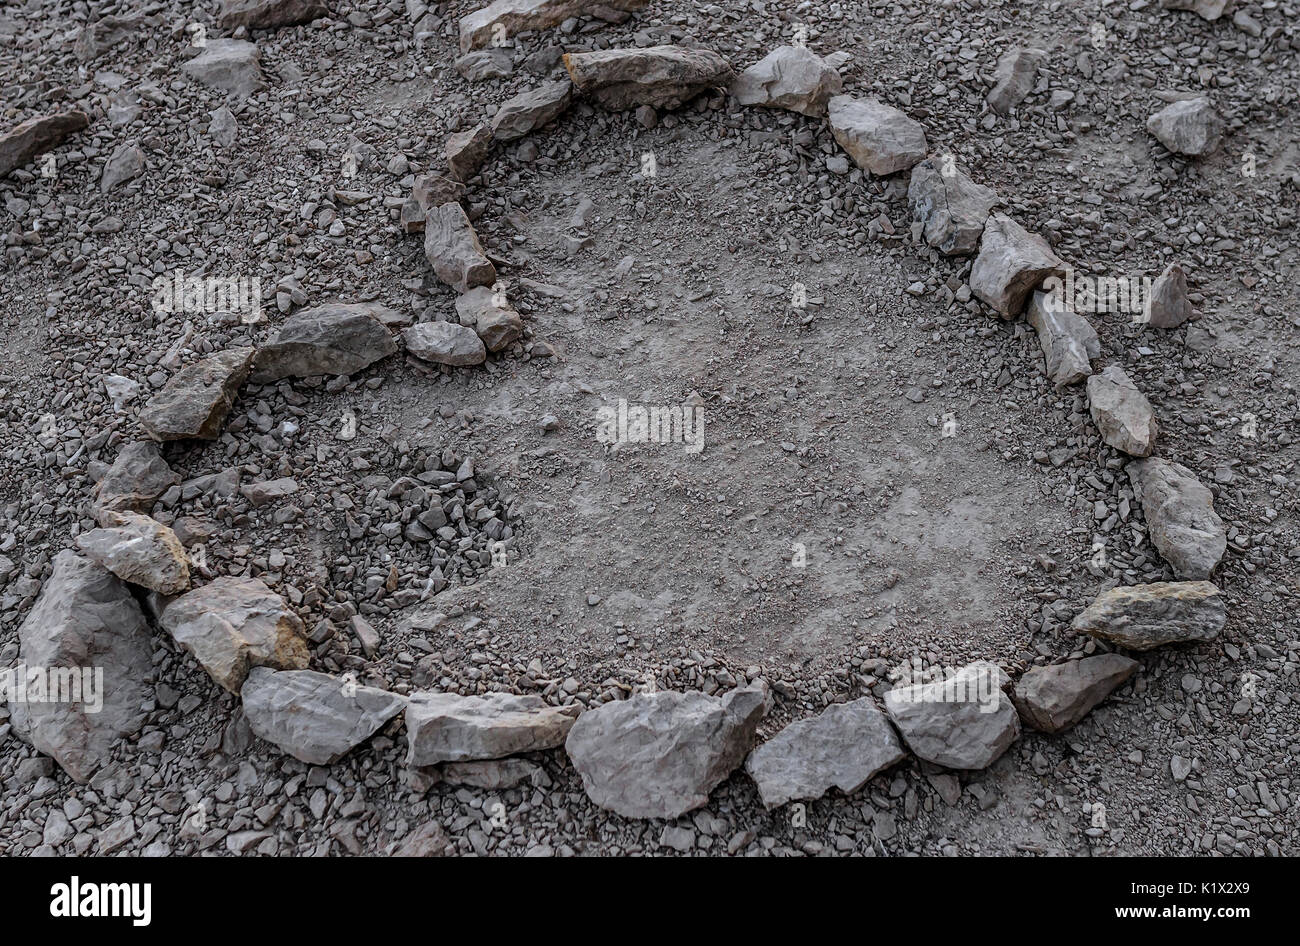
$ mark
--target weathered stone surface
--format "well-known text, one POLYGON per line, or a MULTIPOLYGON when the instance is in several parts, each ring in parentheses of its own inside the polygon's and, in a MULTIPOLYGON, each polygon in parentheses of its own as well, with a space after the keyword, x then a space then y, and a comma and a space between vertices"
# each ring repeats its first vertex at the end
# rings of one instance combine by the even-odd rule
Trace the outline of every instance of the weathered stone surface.
POLYGON ((471 51, 454 60, 453 67, 462 77, 471 82, 478 82, 494 78, 503 78, 512 75, 514 71, 512 49, 507 47, 493 47, 488 49, 471 51))
POLYGON ((596 7, 614 11, 634 11, 644 8, 649 0, 497 0, 491 4, 461 18, 459 25, 461 52, 503 43, 511 37, 522 32, 548 30, 573 17, 591 14, 596 7))
POLYGON ((492 131, 495 138, 501 141, 513 141, 544 127, 568 109, 572 96, 572 83, 562 79, 543 84, 514 96, 503 103, 492 120, 492 131))
POLYGON ((548 705, 540 697, 495 693, 473 696, 423 691, 412 694, 405 716, 409 749, 406 761, 410 766, 425 766, 437 763, 495 759, 526 752, 553 748, 563 743, 579 710, 576 706, 556 707, 548 705))
POLYGON ((0 179, 15 169, 25 166, 41 154, 57 146, 68 137, 85 128, 89 123, 89 115, 80 111, 69 111, 30 119, 0 134, 0 179))
POLYGON ((1213 108, 1207 98, 1199 97, 1174 102, 1149 117, 1146 129, 1161 142, 1169 151, 1193 157, 1207 156, 1218 149, 1226 124, 1213 108))
POLYGON ((240 486, 239 490, 254 508, 258 508, 297 492, 299 488, 297 481, 290 477, 283 477, 270 480, 256 481, 240 486))
POLYGON ((157 395, 153 396, 139 415, 139 425, 153 440, 166 441, 194 438, 210 440, 216 439, 241 387, 248 376, 254 353, 253 348, 232 348, 207 357, 178 371, 157 395))
POLYGON ((1099 595, 1087 609, 1074 618, 1073 630, 1131 650, 1144 651, 1168 644, 1209 641, 1217 637, 1226 620, 1226 607, 1219 589, 1209 581, 1161 582, 1142 585, 1116 587, 1099 595))
POLYGON ((234 146, 238 139, 239 124, 235 116, 228 106, 222 105, 210 113, 210 120, 207 133, 210 140, 216 147, 229 149, 234 146))
POLYGON ((94 495, 94 510, 97 516, 103 511, 148 513, 153 504, 168 488, 181 482, 181 478, 165 461, 154 444, 146 441, 137 441, 124 446, 107 472, 97 485, 94 495))
POLYGON ((166 606, 160 623, 186 651, 191 653, 217 683, 232 693, 239 692, 251 668, 260 666, 283 670, 298 670, 306 668, 309 658, 302 621, 281 598, 259 579, 222 577, 183 595, 166 606))
POLYGON ((794 722, 750 753, 745 763, 746 770, 756 782, 765 807, 772 808, 795 799, 818 799, 833 787, 847 794, 855 792, 876 774, 907 757, 891 725, 869 696, 851 702, 834 704, 817 716, 794 722))
POLYGON ((54 758, 75 782, 84 783, 109 760, 111 751, 123 738, 137 732, 145 719, 141 707, 152 693, 152 642, 145 617, 126 585, 107 570, 72 551, 64 550, 55 557, 52 572, 35 604, 18 631, 20 667, 55 671, 64 668, 62 685, 51 681, 52 686, 69 686, 72 672, 83 689, 64 692, 79 700, 39 701, 29 689, 26 700, 10 700, 9 709, 14 729, 41 752, 54 758), (94 670, 102 668, 102 680, 95 680, 94 670))
POLYGON ((1193 309, 1189 298, 1185 271, 1176 263, 1171 263, 1153 285, 1144 314, 1144 321, 1155 328, 1170 329, 1178 327, 1192 317, 1193 309))
POLYGON ((1058 386, 1075 384, 1091 375, 1091 360, 1101 356, 1100 342, 1096 332, 1086 318, 1074 311, 1060 292, 1033 292, 1026 313, 1027 320, 1036 331, 1044 355, 1048 377, 1058 386))
POLYGON ((442 782, 449 785, 458 785, 494 791, 515 787, 527 781, 531 782, 544 777, 544 770, 536 764, 520 758, 505 758, 503 759, 447 763, 439 767, 438 772, 442 782))
POLYGON ((455 844, 447 834, 440 824, 435 821, 430 821, 422 825, 403 838, 393 852, 393 856, 402 858, 419 857, 432 857, 449 856, 456 852, 455 844))
POLYGON ((1214 509, 1213 495, 1186 466, 1161 459, 1154 458, 1129 463, 1126 469, 1149 529, 1151 541, 1180 579, 1207 579, 1224 555, 1227 541, 1225 525, 1214 509))
POLYGON ((1064 277, 1064 263, 1041 236, 1029 232, 1003 213, 992 213, 987 220, 979 251, 970 273, 969 284, 974 295, 994 308, 1004 320, 1012 320, 1020 315, 1031 292, 1052 276, 1064 277))
POLYGON ((183 65, 182 70, 193 79, 207 86, 245 98, 267 88, 260 65, 260 52, 255 44, 243 40, 227 39, 208 39, 201 53, 183 65))
POLYGON ((445 154, 450 174, 453 179, 463 182, 475 175, 489 155, 493 139, 492 128, 486 124, 479 124, 465 131, 449 135, 445 145, 445 154))
POLYGON ((1034 729, 1049 733, 1058 733, 1075 725, 1112 692, 1132 677, 1140 665, 1136 660, 1116 654, 1101 654, 1043 667, 1035 667, 1026 672, 1016 684, 1013 698, 1023 721, 1034 729))
POLYGON ((508 303, 493 290, 486 287, 478 287, 457 298, 456 309, 461 325, 472 326, 489 352, 499 352, 521 337, 524 329, 522 318, 508 303))
POLYGON ((1037 71, 1046 54, 1044 50, 1034 48, 1016 47, 1009 50, 1000 57, 994 75, 995 83, 987 97, 990 107, 1000 115, 1005 116, 1033 90, 1037 71))
POLYGON ((77 539, 77 545, 85 555, 124 581, 167 595, 179 594, 189 587, 190 578, 186 551, 172 529, 147 516, 131 512, 106 513, 105 527, 84 532, 77 539))
POLYGON ((330 14, 328 8, 318 0, 224 0, 218 18, 220 26, 231 31, 241 26, 251 29, 273 29, 307 23, 330 14))
POLYGON ((1166 9, 1189 11, 1195 12, 1203 18, 1211 22, 1222 16, 1230 0, 1161 0, 1161 6, 1166 9))
POLYGON ((425 322, 404 329, 402 335, 408 352, 426 361, 453 366, 470 366, 483 363, 486 359, 486 351, 484 343, 473 329, 467 326, 448 322, 425 322))
POLYGON ((994 190, 974 182, 957 168, 952 156, 930 156, 912 168, 908 191, 908 202, 913 219, 923 225, 922 233, 926 243, 948 256, 975 254, 991 210, 1001 201, 994 190))
POLYGON ((804 46, 779 46, 762 59, 739 74, 731 86, 731 91, 741 105, 783 108, 814 117, 826 114, 828 101, 842 91, 842 80, 838 72, 823 59, 804 46))
POLYGON ((88 62, 94 60, 116 44, 137 34, 145 25, 145 19, 141 17, 119 17, 110 15, 101 18, 84 26, 78 35, 73 48, 74 53, 81 62, 88 62))
POLYGON ((447 203, 430 211, 426 219, 424 248, 426 256, 439 279, 461 292, 477 286, 492 285, 496 280, 496 270, 485 254, 476 233, 462 207, 457 203, 447 203))
POLYGON ((847 95, 839 95, 830 99, 828 106, 829 121, 834 138, 859 166, 877 176, 883 176, 911 168, 925 158, 928 147, 923 127, 901 111, 874 99, 856 99, 847 95))
POLYGON ((100 185, 101 192, 107 192, 139 175, 145 166, 145 155, 141 149, 130 143, 117 146, 106 160, 101 174, 100 185))
POLYGON ((439 174, 425 174, 416 178, 412 187, 411 196, 424 215, 437 208, 450 203, 458 203, 464 199, 468 189, 461 183, 450 177, 439 174))
POLYGON ((274 338, 257 352, 251 376, 254 383, 267 383, 288 377, 306 377, 322 375, 350 375, 398 351, 398 346, 381 316, 391 319, 397 315, 376 302, 350 304, 333 303, 299 311, 286 320, 274 338))
POLYGON ((1002 691, 1011 681, 997 665, 983 660, 962 667, 946 680, 897 687, 885 694, 886 710, 909 748, 920 759, 953 769, 973 770, 987 768, 1007 750, 1020 734, 1019 718, 1012 702, 1002 691))
POLYGON ((673 818, 706 804, 710 792, 741 763, 753 742, 757 726, 769 707, 766 684, 734 690, 721 699, 696 692, 685 693, 669 691, 635 695, 626 700, 606 703, 583 714, 570 731, 565 748, 589 796, 596 804, 629 818, 673 818))
POLYGON ((1154 449, 1159 430, 1152 406, 1123 369, 1117 366, 1108 366, 1099 373, 1089 376, 1087 387, 1090 413, 1104 440, 1111 447, 1137 457, 1148 457, 1154 449))
POLYGON ((371 736, 405 707, 405 697, 377 688, 358 685, 354 681, 308 670, 277 671, 264 667, 253 667, 240 691, 244 714, 253 733, 301 761, 317 765, 332 764, 371 736))
POLYGON ((733 77, 729 63, 715 52, 705 49, 691 49, 673 45, 662 45, 653 47, 603 50, 564 54, 563 61, 577 89, 608 109, 621 110, 647 105, 663 109, 676 108, 709 89, 727 85, 733 77))

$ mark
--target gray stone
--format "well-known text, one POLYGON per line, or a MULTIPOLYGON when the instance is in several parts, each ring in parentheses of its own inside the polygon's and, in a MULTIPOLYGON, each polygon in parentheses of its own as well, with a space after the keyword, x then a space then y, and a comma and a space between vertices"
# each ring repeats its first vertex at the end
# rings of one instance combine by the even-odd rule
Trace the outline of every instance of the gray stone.
POLYGON ((986 661, 979 661, 960 668, 947 679, 899 686, 885 694, 886 710, 908 746, 917 757, 927 762, 953 769, 973 770, 987 768, 1008 749, 1020 734, 1019 718, 1012 702, 1003 692, 1011 681, 997 665, 986 661))
POLYGON ((1116 654, 1101 654, 1043 667, 1035 667, 1026 672, 1016 684, 1013 698, 1023 721, 1034 729, 1049 733, 1058 733, 1075 725, 1112 692, 1132 677, 1140 665, 1138 661, 1116 654))
POLYGON ((1153 285, 1144 314, 1144 321, 1155 328, 1170 329, 1178 327, 1192 317, 1193 309, 1189 298, 1185 271, 1176 263, 1171 263, 1153 285))
POLYGON ((275 29, 307 23, 329 15, 329 9, 320 0, 224 0, 217 20, 223 28, 232 31, 241 26, 251 29, 275 29))
POLYGON ((122 144, 117 147, 106 160, 101 174, 100 185, 101 192, 107 192, 139 175, 145 166, 145 155, 137 146, 129 144, 122 144))
POLYGON ((423 360, 453 366, 470 366, 483 363, 486 359, 486 350, 483 342, 473 328, 449 322, 427 322, 415 325, 403 330, 402 335, 408 352, 423 360))
POLYGON ((491 286, 496 280, 496 269, 488 259, 464 210, 458 203, 446 203, 429 211, 426 219, 424 249, 427 258, 439 279, 462 293, 477 286, 491 286))
POLYGON ((593 14, 596 10, 629 12, 644 8, 650 0, 498 0, 461 18, 459 22, 460 52, 501 44, 518 33, 548 30, 573 17, 593 14))
POLYGON ((129 443, 121 449, 112 465, 94 490, 94 511, 97 516, 106 511, 147 513, 154 503, 168 488, 181 482, 181 478, 165 461, 154 444, 146 441, 129 443))
POLYGON ((521 93, 505 101, 498 110, 492 121, 492 133, 498 141, 513 141, 546 126, 567 110, 572 99, 572 83, 564 79, 545 83, 538 87, 521 93))
POLYGON ((215 146, 227 149, 233 147, 238 138, 238 121, 229 107, 223 105, 210 113, 210 121, 208 127, 208 137, 215 146))
POLYGON ((461 324, 473 327, 489 352, 498 352, 507 347, 522 336, 524 327, 522 317, 508 305, 503 296, 486 287, 478 287, 467 292, 456 300, 456 310, 461 324))
POLYGON ((1123 369, 1117 366, 1108 366, 1099 373, 1089 376, 1087 387, 1090 413, 1104 440, 1111 447, 1137 457, 1147 457, 1153 452, 1159 429, 1152 406, 1123 369))
POLYGON ((296 480, 290 477, 283 477, 272 480, 266 481, 256 481, 240 486, 239 490, 254 508, 263 506, 295 493, 299 490, 299 485, 296 480))
POLYGON ((1208 98, 1199 97, 1174 102, 1149 117, 1146 130, 1154 136, 1171 152, 1193 157, 1201 157, 1211 154, 1219 147, 1225 128, 1224 121, 1211 106, 1208 98))
POLYGON ((1217 20, 1225 11, 1230 0, 1161 0, 1161 6, 1166 9, 1185 11, 1193 11, 1206 20, 1211 21, 1217 20))
POLYGON ((1104 592, 1085 610, 1074 618, 1073 630, 1131 650, 1144 651, 1168 644, 1210 641, 1217 637, 1226 620, 1226 607, 1219 589, 1209 581, 1162 582, 1133 586, 1120 586, 1104 592))
POLYGON ((1100 342, 1096 332, 1086 318, 1074 311, 1060 292, 1050 291, 1051 278, 1048 280, 1049 292, 1033 292, 1026 313, 1027 320, 1036 331, 1045 360, 1047 375, 1056 386, 1074 384, 1092 375, 1091 360, 1101 356, 1100 342))
POLYGON ((995 83, 987 97, 990 107, 1000 115, 1005 116, 1033 90, 1037 71, 1046 54, 1044 50, 1034 48, 1016 47, 1009 50, 1000 57, 994 75, 995 83))
POLYGON ((106 527, 83 532, 77 539, 77 545, 85 555, 124 581, 166 595, 176 595, 188 589, 190 580, 186 551, 172 529, 147 516, 131 512, 117 513, 109 512, 101 523, 106 527))
POLYGON ((493 139, 492 128, 486 124, 479 124, 465 131, 449 135, 445 145, 445 153, 450 175, 454 180, 464 182, 475 175, 489 155, 493 139))
POLYGON ((156 441, 188 439, 214 440, 218 437, 239 390, 248 376, 254 353, 253 348, 232 348, 207 357, 178 371, 166 384, 162 390, 151 398, 139 415, 138 421, 143 431, 156 441))
POLYGON ((439 767, 440 778, 444 784, 470 787, 493 791, 498 791, 518 786, 526 782, 534 782, 543 776, 544 770, 536 764, 520 758, 502 759, 446 763, 439 767))
POLYGON ((858 166, 877 176, 883 176, 911 168, 925 158, 928 147, 923 127, 901 111, 874 99, 856 99, 847 95, 839 95, 830 99, 828 106, 829 121, 834 138, 858 166))
POLYGON ((514 71, 512 51, 506 47, 494 47, 489 49, 472 51, 461 56, 454 61, 453 67, 462 77, 471 82, 480 82, 488 79, 509 77, 514 71))
POLYGON ((93 61, 118 43, 134 36, 145 26, 145 19, 141 17, 118 17, 109 15, 101 18, 84 26, 78 35, 73 48, 74 53, 81 62, 93 61))
POLYGON ((87 127, 90 120, 86 113, 79 111, 69 111, 56 114, 36 117, 12 127, 0 135, 0 178, 4 177, 17 168, 23 167, 40 155, 56 147, 73 134, 87 127))
MULTIPOLYGON (((288 377, 298 377, 351 375, 399 351, 393 335, 381 318, 382 305, 372 302, 352 304, 333 303, 299 311, 288 318, 273 339, 257 351, 251 376, 254 383, 268 383, 288 377)), ((385 317, 392 318, 396 313, 384 312, 385 317)))
POLYGON ((992 189, 974 182, 957 168, 952 156, 932 156, 922 161, 912 169, 908 190, 908 202, 913 219, 922 224, 922 233, 926 243, 948 256, 975 254, 991 210, 1001 201, 992 189))
POLYGON ((267 88, 260 65, 260 52, 255 44, 243 40, 214 38, 208 39, 200 54, 183 65, 182 71, 204 85, 245 98, 267 88))
POLYGON ((781 108, 816 117, 826 114, 828 100, 842 91, 842 79, 835 69, 805 46, 779 46, 762 59, 739 74, 731 86, 731 91, 741 105, 781 108))
POLYGON ((474 696, 422 691, 412 694, 405 715, 408 743, 407 765, 419 767, 440 763, 495 759, 527 752, 549 749, 562 744, 580 709, 575 706, 555 707, 547 704, 539 697, 497 693, 474 696))
POLYGON ((602 50, 564 54, 563 61, 575 86, 582 93, 606 108, 615 110, 632 109, 646 105, 661 109, 676 108, 707 90, 728 85, 733 76, 729 63, 715 52, 705 49, 690 49, 672 44, 651 47, 602 50))
POLYGON ((1213 495, 1186 466, 1161 459, 1154 458, 1129 463, 1126 469, 1149 529, 1151 541, 1180 579, 1207 579, 1224 555, 1227 543, 1225 525, 1215 511, 1213 495))
POLYGON ((992 213, 987 220, 979 251, 970 273, 969 284, 974 295, 994 308, 1004 320, 1012 320, 1020 315, 1030 294, 1052 276, 1063 278, 1065 274, 1063 261, 1054 253, 1045 239, 1029 232, 1003 213, 992 213))

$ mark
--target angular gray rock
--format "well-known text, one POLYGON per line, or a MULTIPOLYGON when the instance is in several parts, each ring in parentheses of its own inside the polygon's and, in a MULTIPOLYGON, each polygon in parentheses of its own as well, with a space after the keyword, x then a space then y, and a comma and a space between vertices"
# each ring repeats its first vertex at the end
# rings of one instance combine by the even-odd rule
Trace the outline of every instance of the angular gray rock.
POLYGON ((1033 293, 1026 311, 1027 322, 1035 329, 1044 355, 1048 376, 1057 387, 1074 384, 1092 375, 1091 360, 1100 357, 1101 349, 1098 335, 1086 318, 1074 311, 1060 292, 1051 291, 1051 278, 1048 279, 1048 292, 1037 291, 1033 293))
POLYGON ((1171 263, 1154 283, 1144 313, 1144 321, 1155 328, 1170 329, 1178 327, 1192 317, 1193 309, 1189 298, 1185 271, 1176 263, 1171 263))
POLYGON ((974 295, 990 305, 1006 320, 1012 320, 1020 315, 1031 292, 1053 276, 1064 278, 1064 263, 1041 236, 1029 232, 1003 213, 992 213, 986 223, 979 251, 970 273, 969 284, 974 295))
POLYGON ((1136 457, 1148 457, 1154 449, 1159 430, 1152 406, 1123 369, 1118 366, 1109 366, 1088 378, 1087 389, 1090 413, 1104 440, 1109 446, 1136 457))
POLYGON ((650 694, 637 694, 625 700, 606 703, 584 713, 570 731, 564 746, 590 798, 598 805, 630 818, 673 818, 706 804, 710 793, 742 762, 752 745, 758 725, 768 708, 769 697, 765 683, 730 691, 721 699, 698 692, 663 691, 650 694))
POLYGON ((73 48, 74 53, 81 62, 90 62, 109 50, 113 46, 137 34, 146 25, 144 17, 120 17, 108 15, 85 25, 78 35, 73 48))
POLYGON ((563 61, 574 84, 581 93, 592 98, 605 108, 616 110, 629 109, 647 105, 662 109, 676 108, 707 90, 728 85, 733 75, 729 63, 715 52, 705 49, 691 49, 674 45, 661 45, 652 47, 602 50, 564 54, 563 61))
POLYGON ((398 351, 398 346, 384 320, 396 318, 396 314, 376 302, 349 304, 333 303, 299 311, 289 317, 272 340, 257 351, 250 378, 254 383, 268 383, 287 377, 298 377, 351 375, 398 351))
POLYGON ((1151 541, 1180 579, 1207 579, 1225 554, 1227 541, 1225 524, 1215 511, 1212 492, 1202 484, 1191 470, 1180 464, 1157 458, 1129 462, 1126 470, 1147 523, 1151 541))
POLYGON ((948 256, 975 254, 991 210, 1001 201, 992 189, 976 183, 959 170, 951 157, 930 156, 912 168, 908 191, 908 202, 913 220, 922 223, 922 233, 926 243, 948 256))
POLYGON ((1000 57, 994 75, 995 83, 988 94, 987 99, 992 109, 1000 115, 1005 116, 1017 105, 1027 97, 1034 87, 1037 70, 1046 54, 1043 49, 1020 47, 1014 47, 1000 57))
POLYGON ((781 108, 814 117, 825 115, 830 98, 841 93, 843 82, 837 70, 806 47, 785 45, 775 49, 758 62, 741 72, 732 83, 731 91, 741 105, 781 108))
POLYGON ((486 349, 483 341, 473 329, 467 326, 448 322, 428 322, 416 324, 404 330, 402 334, 408 352, 426 361, 453 366, 469 366, 481 364, 486 360, 486 349))
POLYGON ((95 488, 93 509, 97 517, 104 511, 147 513, 154 503, 168 488, 181 482, 181 478, 165 461, 154 444, 146 441, 138 441, 126 445, 119 452, 112 465, 95 488))
POLYGON ((650 0, 498 0, 461 18, 459 22, 460 49, 462 53, 475 49, 503 43, 520 32, 548 30, 573 17, 593 14, 596 10, 630 12, 644 8, 650 0))
POLYGON ((462 325, 473 327, 489 352, 498 352, 507 347, 522 336, 524 327, 522 317, 491 289, 487 287, 478 287, 460 296, 456 302, 457 315, 462 325))
POLYGON ((1161 582, 1134 586, 1120 586, 1102 593, 1073 620, 1072 627, 1076 631, 1131 650, 1144 651, 1168 644, 1209 641, 1217 637, 1226 621, 1226 605, 1219 589, 1209 581, 1161 582))
POLYGON ((273 29, 307 23, 330 14, 328 8, 318 0, 224 0, 217 20, 223 28, 232 31, 241 26, 251 29, 273 29))
POLYGON ((911 168, 925 158, 928 147, 923 127, 898 109, 873 99, 857 99, 847 95, 839 95, 830 99, 828 106, 829 121, 834 138, 858 166, 877 176, 883 176, 911 168))
POLYGON ((238 121, 228 106, 223 105, 210 113, 210 120, 207 134, 212 143, 218 147, 227 149, 233 147, 238 138, 238 121))
POLYGON ((260 51, 255 44, 243 40, 215 38, 208 40, 199 55, 183 64, 182 71, 193 79, 207 86, 245 98, 267 88, 260 64, 260 51))
POLYGON ((1035 667, 1026 672, 1015 685, 1013 698, 1023 721, 1034 729, 1049 733, 1058 733, 1075 725, 1112 692, 1132 677, 1140 665, 1138 661, 1116 654, 1102 654, 1043 667, 1035 667))
POLYGON ((756 783, 765 806, 770 809, 795 799, 818 799, 833 787, 847 794, 858 791, 872 776, 907 757, 891 725, 869 696, 851 702, 834 704, 817 716, 793 722, 749 754, 745 764, 746 770, 756 783))
POLYGON ((145 433, 156 441, 168 441, 184 439, 216 440, 241 387, 248 376, 254 353, 253 348, 232 348, 207 357, 178 371, 141 411, 138 421, 145 433))
POLYGON ((539 697, 497 693, 474 696, 422 691, 411 695, 405 718, 408 742, 407 765, 419 767, 438 763, 496 759, 527 752, 549 749, 562 744, 580 708, 575 706, 556 707, 547 704, 539 697))
POLYGON ((32 118, 13 127, 0 134, 0 178, 4 177, 17 168, 25 166, 38 156, 56 147, 70 136, 87 127, 90 119, 86 113, 76 110, 32 118))
POLYGON ((1195 12, 1203 18, 1209 21, 1217 20, 1225 11, 1230 0, 1161 0, 1161 7, 1168 9, 1195 12))
POLYGON ((514 141, 547 125, 567 110, 572 98, 572 83, 562 79, 543 84, 514 96, 503 103, 492 120, 492 132, 497 141, 514 141))
POLYGON ((1019 717, 1011 701, 1003 692, 1011 681, 997 665, 986 661, 979 661, 960 668, 946 679, 897 687, 885 694, 886 711, 899 730, 906 744, 918 758, 947 768, 973 770, 986 768, 999 758, 1020 735, 1019 717))
POLYGON ((471 82, 480 82, 488 79, 509 77, 514 71, 514 67, 512 49, 507 47, 494 47, 482 50, 476 50, 462 55, 453 62, 453 67, 462 77, 471 82))
POLYGON ((424 249, 426 256, 439 279, 462 293, 477 286, 492 285, 496 280, 496 269, 486 256, 475 231, 463 209, 458 203, 447 203, 429 211, 426 219, 424 249))
POLYGON ((277 671, 266 667, 254 667, 250 671, 240 693, 244 714, 253 733, 301 761, 316 765, 330 765, 369 738, 406 706, 406 698, 379 688, 359 685, 350 680, 308 670, 277 671))
POLYGON ((411 196, 425 216, 429 212, 445 204, 461 202, 468 191, 462 183, 447 176, 432 173, 416 177, 412 187, 411 196))
POLYGON ((107 192, 139 175, 145 166, 145 154, 133 144, 122 144, 117 147, 106 160, 101 174, 100 185, 101 192, 107 192))
POLYGON ((480 124, 464 131, 449 135, 445 145, 445 153, 450 175, 454 180, 462 182, 467 180, 477 173, 489 155, 493 139, 492 128, 486 124, 480 124))
POLYGON ((305 670, 309 659, 302 621, 277 594, 258 578, 222 577, 183 595, 168 604, 163 611, 160 623, 186 651, 190 652, 217 683, 233 694, 239 692, 251 668, 259 666, 282 670, 305 670))
POLYGON ((176 595, 188 589, 190 581, 187 553, 172 529, 147 516, 130 512, 106 513, 101 528, 90 530, 77 537, 77 547, 88 557, 124 581, 166 595, 176 595))
POLYGON ((1147 123, 1147 130, 1161 142, 1169 151, 1193 157, 1201 157, 1211 154, 1219 147, 1225 128, 1225 123, 1204 96, 1174 102, 1150 116, 1147 123))
POLYGON ((18 630, 19 666, 42 671, 44 699, 31 688, 36 681, 29 678, 26 699, 8 702, 14 729, 40 752, 52 757, 74 781, 83 784, 109 761, 112 750, 126 737, 139 731, 144 719, 143 704, 152 696, 153 644, 145 616, 126 585, 107 570, 72 551, 64 550, 55 557, 52 571, 31 611, 18 630), (62 694, 60 702, 49 698, 62 694))

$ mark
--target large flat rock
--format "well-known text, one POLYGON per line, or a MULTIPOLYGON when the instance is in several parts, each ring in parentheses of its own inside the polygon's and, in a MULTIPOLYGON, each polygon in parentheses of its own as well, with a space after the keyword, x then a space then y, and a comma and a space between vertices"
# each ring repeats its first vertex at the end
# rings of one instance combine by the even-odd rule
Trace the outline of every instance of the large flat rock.
POLYGON ((1226 607, 1219 588, 1207 581, 1162 582, 1133 586, 1119 586, 1101 594, 1072 621, 1074 630, 1131 650, 1143 651, 1170 644, 1210 641, 1217 637, 1226 620, 1226 607))
POLYGON ((909 748, 919 759, 949 768, 963 770, 983 769, 995 762, 1017 739, 1021 732, 1018 714, 1004 690, 1011 681, 996 664, 980 660, 956 670, 947 679, 901 686, 887 692, 885 698, 886 710, 909 748))
POLYGON ((1126 470, 1148 525, 1152 542, 1180 579, 1207 579, 1225 554, 1227 542, 1225 524, 1215 511, 1213 495, 1186 466, 1163 459, 1152 458, 1128 463, 1126 470))
POLYGON ((398 351, 398 347, 384 319, 397 320, 397 314, 376 302, 350 304, 334 303, 301 310, 288 318, 271 341, 258 350, 250 378, 257 383, 267 383, 288 377, 298 377, 351 375, 398 351))
POLYGON ((557 707, 549 705, 539 697, 497 693, 474 696, 422 691, 411 695, 405 718, 408 742, 407 765, 419 767, 440 763, 496 759, 527 752, 553 748, 563 744, 579 710, 574 706, 557 707))
POLYGON ((728 85, 733 76, 729 63, 714 51, 671 45, 651 47, 603 50, 565 54, 563 60, 573 82, 579 91, 609 109, 618 110, 649 106, 667 109, 676 108, 709 89, 728 85))

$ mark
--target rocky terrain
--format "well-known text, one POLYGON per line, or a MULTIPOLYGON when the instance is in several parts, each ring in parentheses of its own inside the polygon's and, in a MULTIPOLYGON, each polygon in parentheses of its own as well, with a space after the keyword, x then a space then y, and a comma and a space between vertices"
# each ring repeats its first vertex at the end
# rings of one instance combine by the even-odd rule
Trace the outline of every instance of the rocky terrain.
POLYGON ((0 853, 11 855, 1284 855, 1297 853, 1300 631, 1300 298, 1296 230, 1300 190, 1300 5, 1270 1, 828 3, 530 0, 364 3, 306 0, 31 2, 0 9, 0 190, 5 226, 0 336, 0 853), (98 703, 44 700, 35 684, 46 668, 103 673, 98 703))

